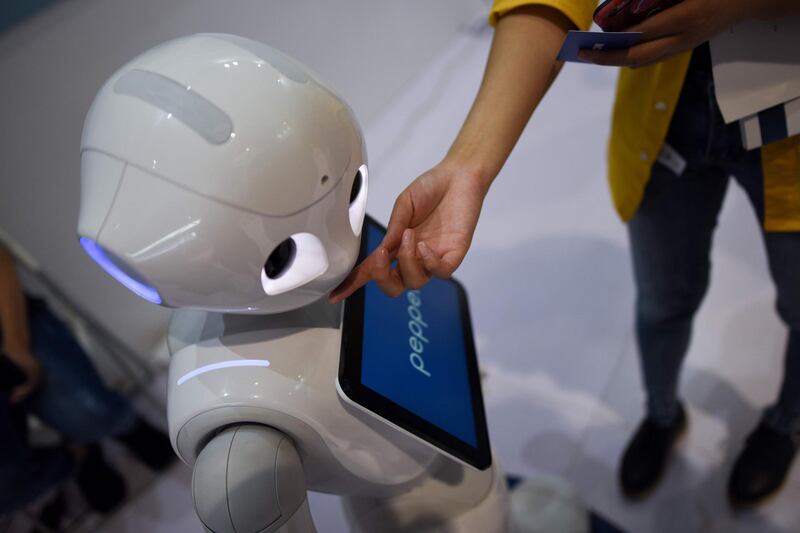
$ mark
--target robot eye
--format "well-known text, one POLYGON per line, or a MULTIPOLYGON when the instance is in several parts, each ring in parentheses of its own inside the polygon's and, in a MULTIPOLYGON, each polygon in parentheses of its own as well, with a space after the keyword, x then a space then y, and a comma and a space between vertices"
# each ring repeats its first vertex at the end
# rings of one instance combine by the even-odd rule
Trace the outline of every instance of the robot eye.
POLYGON ((261 281, 264 292, 271 296, 287 293, 312 281, 326 272, 329 267, 328 257, 324 246, 318 237, 309 233, 296 233, 280 243, 270 254, 265 263, 261 273, 261 281))
POLYGON ((291 264, 296 254, 297 247, 295 241, 290 237, 278 245, 268 258, 264 266, 264 271, 267 277, 272 280, 279 278, 287 269, 291 264))
POLYGON ((366 210, 367 195, 368 187, 368 173, 367 166, 364 164, 360 166, 351 186, 349 210, 349 219, 352 230, 355 236, 360 236, 366 210))
POLYGON ((359 170, 356 175, 353 182, 351 190, 349 203, 351 205, 355 202, 362 187, 363 179, 362 174, 359 170))

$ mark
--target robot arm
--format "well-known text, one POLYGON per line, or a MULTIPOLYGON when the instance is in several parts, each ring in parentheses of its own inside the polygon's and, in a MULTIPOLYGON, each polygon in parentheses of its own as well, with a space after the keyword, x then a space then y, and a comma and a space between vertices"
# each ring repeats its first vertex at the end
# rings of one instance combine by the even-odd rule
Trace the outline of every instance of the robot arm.
POLYGON ((284 434, 270 427, 252 424, 227 427, 212 438, 198 456, 193 472, 192 491, 196 512, 208 531, 215 533, 233 533, 245 531, 264 533, 314 533, 315 529, 310 515, 301 460, 291 440, 284 434))

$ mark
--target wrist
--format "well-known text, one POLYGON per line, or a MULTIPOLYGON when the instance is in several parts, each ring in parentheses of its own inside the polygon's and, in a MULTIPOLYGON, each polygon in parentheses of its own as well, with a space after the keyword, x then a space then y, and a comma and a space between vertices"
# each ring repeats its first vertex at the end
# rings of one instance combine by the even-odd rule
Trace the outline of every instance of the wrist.
POLYGON ((493 177, 490 172, 472 162, 459 159, 448 156, 438 164, 446 177, 451 180, 457 180, 463 184, 467 185, 469 189, 480 195, 481 199, 486 196, 493 180, 493 177))
POLYGON ((446 174, 460 180, 466 181, 475 187, 480 193, 482 197, 486 195, 497 173, 490 165, 486 164, 475 157, 465 156, 451 150, 445 157, 439 165, 444 170, 446 174))

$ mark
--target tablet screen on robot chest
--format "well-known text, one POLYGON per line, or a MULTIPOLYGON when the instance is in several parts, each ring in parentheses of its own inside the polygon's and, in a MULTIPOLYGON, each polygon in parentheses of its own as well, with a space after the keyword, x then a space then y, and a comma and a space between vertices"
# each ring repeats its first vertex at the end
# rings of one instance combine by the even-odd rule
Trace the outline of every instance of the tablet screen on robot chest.
MULTIPOLYGON (((341 390, 351 402, 399 427, 443 452, 480 470, 492 465, 478 369, 466 297, 463 287, 454 280, 434 279, 421 289, 407 291, 395 299, 387 297, 373 281, 346 300, 345 307, 339 377, 341 390)), ((386 230, 367 216, 362 236, 362 258, 379 245, 386 230)))

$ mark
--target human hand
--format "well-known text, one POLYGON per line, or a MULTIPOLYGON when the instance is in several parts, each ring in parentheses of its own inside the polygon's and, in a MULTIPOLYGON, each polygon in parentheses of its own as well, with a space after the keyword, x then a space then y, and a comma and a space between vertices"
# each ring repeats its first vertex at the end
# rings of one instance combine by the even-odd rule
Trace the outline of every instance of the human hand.
POLYGON ((641 42, 628 49, 603 51, 599 50, 583 50, 578 53, 580 58, 595 64, 613 66, 644 67, 667 59, 673 56, 691 49, 709 40, 733 25, 758 15, 756 11, 762 7, 752 0, 682 0, 684 1, 659 13, 626 30, 642 33, 641 42))
POLYGON ((11 389, 9 396, 9 400, 12 404, 22 402, 33 394, 41 383, 42 377, 42 366, 38 359, 32 354, 28 352, 7 352, 8 358, 24 376, 25 380, 11 389))
POLYGON ((330 303, 338 303, 371 280, 375 280, 386 294, 393 297, 399 296, 406 288, 416 289, 426 284, 434 276, 441 278, 448 278, 461 263, 471 243, 486 190, 477 176, 450 163, 443 162, 417 178, 400 194, 395 203, 385 238, 380 246, 358 266, 329 296, 330 303), (398 264, 396 268, 390 268, 395 258, 398 264))

